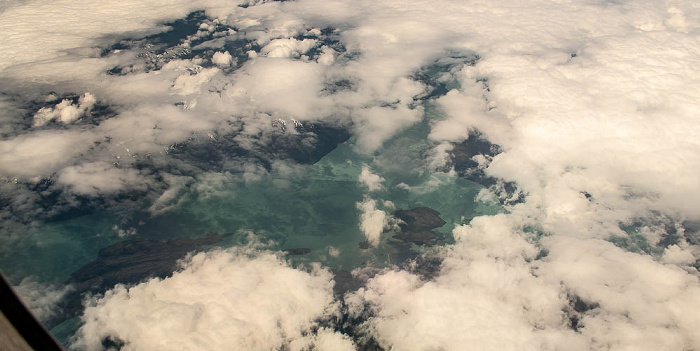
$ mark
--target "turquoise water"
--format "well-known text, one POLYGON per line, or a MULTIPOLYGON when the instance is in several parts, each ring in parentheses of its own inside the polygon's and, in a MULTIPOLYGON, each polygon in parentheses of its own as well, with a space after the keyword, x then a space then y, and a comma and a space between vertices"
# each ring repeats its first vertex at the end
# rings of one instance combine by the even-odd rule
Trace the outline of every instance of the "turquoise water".
MULTIPOLYGON (((244 236, 251 231, 265 240, 273 240, 273 249, 310 248, 312 253, 293 259, 304 261, 320 261, 332 268, 350 269, 369 263, 385 265, 388 254, 396 251, 390 242, 391 233, 385 233, 380 245, 372 250, 361 250, 358 244, 366 239, 359 228, 359 212, 355 206, 367 195, 381 203, 386 200, 392 202, 396 209, 408 209, 423 206, 436 209, 448 224, 435 230, 450 239, 454 225, 467 223, 475 216, 499 212, 499 206, 475 202, 474 198, 483 187, 468 180, 425 171, 423 153, 432 146, 426 141, 429 130, 428 122, 424 121, 407 129, 387 142, 375 155, 361 155, 354 152, 351 140, 332 151, 316 164, 289 171, 272 171, 256 181, 240 181, 221 191, 222 195, 202 199, 192 195, 176 209, 151 220, 140 228, 140 232, 148 231, 150 236, 165 239, 175 236, 200 236, 208 232, 227 233, 232 232, 244 236), (384 178, 382 190, 369 193, 357 182, 363 164, 369 165, 372 172, 384 178), (331 247, 340 253, 336 258, 328 254, 331 247)), ((392 208, 379 206, 390 214, 392 208)))
MULTIPOLYGON (((389 214, 394 210, 429 207, 439 211, 446 224, 435 231, 445 237, 444 243, 452 242, 451 232, 455 225, 466 224, 475 216, 495 214, 503 210, 499 205, 476 202, 475 197, 483 187, 477 183, 444 174, 431 172, 426 166, 426 154, 432 146, 428 141, 430 118, 441 118, 437 112, 427 107, 426 119, 397 134, 372 155, 362 155, 353 151, 353 139, 340 145, 315 164, 295 166, 265 173, 253 180, 237 177, 206 196, 201 196, 194 187, 183 192, 177 206, 157 216, 139 215, 125 222, 123 218, 107 211, 100 211, 69 219, 31 226, 20 226, 3 236, 3 245, 0 249, 0 267, 14 285, 30 275, 38 282, 60 286, 69 279, 70 274, 95 259, 99 249, 118 241, 136 237, 163 240, 184 237, 200 237, 210 233, 234 233, 217 245, 224 247, 239 245, 252 233, 260 241, 268 243, 270 249, 310 248, 311 252, 302 256, 289 256, 294 263, 320 262, 331 269, 350 269, 368 265, 379 267, 396 264, 397 257, 407 257, 406 245, 392 238, 393 232, 383 233, 379 245, 370 249, 361 249, 358 244, 366 239, 358 226, 360 213, 356 205, 367 197, 377 200, 378 206, 389 214), (368 165, 372 172, 384 178, 382 189, 370 193, 358 181, 363 165, 368 165), (136 229, 127 235, 119 230, 136 229)), ((79 326, 79 320, 73 317, 53 329, 52 333, 65 344, 79 326)), ((420 253, 424 248, 413 246, 413 254, 420 253)))
POLYGON ((378 246, 368 250, 361 250, 358 244, 366 239, 360 230, 357 204, 367 196, 377 201, 378 207, 390 213, 395 209, 409 209, 421 206, 436 209, 447 223, 436 230, 450 242, 453 226, 467 223, 475 216, 493 214, 501 210, 498 205, 475 202, 475 198, 482 186, 467 180, 429 171, 425 166, 425 155, 432 146, 427 140, 431 118, 440 118, 439 114, 427 108, 426 119, 399 133, 372 155, 362 155, 353 151, 353 139, 340 145, 314 165, 301 165, 265 173, 253 180, 235 178, 209 196, 198 196, 194 188, 186 190, 177 206, 162 214, 131 219, 129 223, 122 222, 123 217, 104 211, 59 221, 32 226, 18 226, 16 230, 4 236, 0 257, 0 267, 15 285, 30 275, 40 282, 61 285, 69 278, 71 273, 95 259, 100 248, 121 240, 135 237, 164 240, 181 237, 199 237, 211 233, 234 233, 220 244, 225 247, 238 244, 251 232, 262 241, 271 243, 270 249, 310 248, 309 255, 291 257, 296 262, 318 261, 331 268, 351 269, 369 264, 380 266, 392 264, 391 255, 399 250, 391 233, 384 233, 378 246), (384 178, 383 189, 370 193, 357 182, 364 163, 374 172, 384 178), (136 228, 136 232, 125 236, 118 231, 136 228))
MULTIPOLYGON (((196 196, 195 192, 185 193, 178 207, 158 216, 141 218, 134 235, 124 237, 118 236, 118 229, 130 229, 108 212, 100 212, 28 228, 23 227, 6 240, 0 259, 0 267, 16 285, 23 277, 33 276, 40 281, 56 284, 66 281, 71 273, 94 259, 99 248, 129 237, 140 237, 164 240, 180 237, 198 237, 210 233, 235 233, 240 237, 252 232, 264 241, 272 240, 274 249, 306 247, 312 250, 310 254, 297 258, 304 261, 320 261, 333 268, 350 269, 371 262, 382 265, 387 252, 394 250, 388 241, 392 233, 385 233, 381 244, 372 250, 361 250, 357 244, 365 239, 359 228, 359 212, 355 205, 367 195, 381 203, 391 201, 397 210, 424 206, 436 209, 448 224, 435 230, 449 238, 454 225, 466 223, 475 216, 499 212, 499 206, 475 202, 474 198, 483 186, 463 179, 429 172, 424 166, 424 153, 432 146, 426 141, 430 123, 427 119, 398 134, 373 155, 359 155, 352 150, 353 139, 341 145, 314 165, 299 166, 290 171, 274 171, 264 174, 257 180, 240 180, 231 182, 212 196, 204 198, 196 196), (363 164, 367 164, 374 173, 384 178, 383 189, 370 194, 357 182, 363 164), (328 254, 331 247, 341 253, 335 257, 328 254)), ((240 242, 235 237, 220 244, 226 246, 240 242)), ((389 213, 393 209, 379 205, 389 213)))

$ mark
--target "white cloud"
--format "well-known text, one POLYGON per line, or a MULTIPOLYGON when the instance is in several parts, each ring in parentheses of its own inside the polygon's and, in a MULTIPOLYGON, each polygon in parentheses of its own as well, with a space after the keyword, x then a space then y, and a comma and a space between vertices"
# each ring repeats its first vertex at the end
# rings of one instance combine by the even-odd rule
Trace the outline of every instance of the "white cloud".
POLYGON ((366 153, 372 153, 381 147, 383 143, 397 132, 421 120, 423 110, 420 108, 410 109, 403 106, 398 106, 394 108, 390 107, 373 107, 357 111, 353 115, 353 121, 356 123, 355 128, 358 138, 356 142, 356 148, 359 152, 366 153))
POLYGON ((213 63, 220 67, 227 67, 231 65, 233 61, 233 59, 231 55, 228 51, 223 51, 225 52, 217 52, 213 54, 212 61, 213 63))
POLYGON ((696 277, 673 265, 667 265, 657 262, 650 257, 624 251, 608 242, 556 236, 544 241, 550 253, 538 270, 547 280, 563 283, 567 288, 588 301, 598 303, 601 308, 583 316, 581 333, 591 340, 592 348, 603 349, 614 347, 620 349, 692 349, 700 346, 700 337, 696 332, 700 326, 700 317, 695 313, 686 313, 699 309, 700 305, 696 297, 700 292, 700 284, 696 277))
MULTIPOLYGON (((75 347, 88 350, 100 350, 102 339, 108 337, 124 341, 126 350, 170 350, 174 349, 209 350, 227 349, 234 345, 238 348, 250 350, 270 350, 302 344, 316 345, 318 349, 328 350, 331 346, 347 351, 353 345, 347 338, 326 329, 319 330, 317 334, 313 331, 318 324, 317 320, 335 312, 336 306, 333 301, 331 272, 314 265, 308 272, 293 268, 271 252, 255 252, 250 248, 239 248, 197 254, 185 260, 180 271, 165 279, 154 279, 129 288, 119 285, 106 293, 104 297, 91 301, 82 318, 85 324, 81 327, 75 347)), ((304 347, 293 348, 301 351, 304 347)))
MULTIPOLYGON (((82 103, 61 102, 36 115, 37 126, 52 120, 62 121, 66 130, 24 130, 14 103, 2 112, 2 130, 11 132, 0 143, 0 171, 7 178, 59 175, 57 179, 82 193, 115 192, 137 175, 126 168, 107 167, 117 160, 125 167, 140 154, 166 157, 167 147, 202 133, 236 130, 231 121, 243 125, 235 140, 243 147, 254 146, 246 137, 264 132, 274 118, 311 120, 329 117, 353 126, 356 151, 375 154, 388 139, 425 117, 415 98, 426 88, 410 76, 422 67, 447 53, 477 52, 479 59, 474 65, 450 70, 448 76, 460 84, 435 102, 445 117, 430 121, 430 141, 439 145, 434 151, 433 168, 447 164, 450 143, 466 139, 469 129, 478 129, 485 138, 502 146, 503 153, 482 164, 489 175, 517 183, 527 194, 522 203, 508 206, 506 214, 475 219, 470 226, 456 228, 457 244, 449 248, 440 276, 427 282, 405 271, 387 272, 372 279, 367 288, 350 297, 370 304, 375 315, 367 326, 382 345, 402 349, 463 349, 466 344, 479 349, 698 349, 697 270, 689 266, 699 254, 697 246, 682 242, 651 254, 626 252, 604 241, 612 235, 627 236, 619 224, 660 215, 681 223, 700 214, 700 153, 697 117, 700 88, 698 35, 700 12, 693 1, 578 2, 514 1, 465 2, 412 0, 399 2, 311 0, 260 3, 245 9, 216 1, 105 4, 83 1, 57 3, 40 0, 7 6, 0 15, 0 30, 6 39, 0 57, 0 79, 12 94, 58 87, 63 91, 89 92, 115 106, 117 114, 93 128, 70 123, 82 116, 82 103), (182 16, 199 7, 241 30, 240 38, 255 40, 262 54, 253 53, 240 70, 224 77, 215 68, 184 74, 182 68, 196 69, 197 60, 174 60, 156 72, 138 72, 122 77, 104 75, 113 65, 136 62, 136 50, 100 57, 98 45, 129 33, 162 31, 154 24, 182 16), (319 42, 297 39, 311 28, 335 27, 347 54, 325 47, 317 62, 296 60, 319 42), (569 330, 562 309, 569 308, 566 294, 574 294, 600 306, 581 315, 579 333, 569 330), (331 94, 321 93, 336 77, 353 82, 351 88, 331 94), (184 111, 174 103, 197 100, 196 108, 184 111), (547 258, 537 261, 538 244, 549 251, 547 258), (89 163, 75 162, 89 152, 89 163)), ((235 281, 205 281, 196 289, 161 289, 197 275, 191 265, 172 279, 141 284, 131 293, 120 287, 90 310, 92 321, 84 335, 86 344, 97 345, 100 336, 115 333, 135 344, 150 342, 134 327, 145 321, 128 319, 137 304, 161 306, 164 312, 181 312, 182 319, 163 318, 162 334, 182 342, 208 318, 209 306, 193 295, 172 304, 159 300, 158 294, 203 294, 235 281), (99 311, 120 313, 113 323, 101 317, 99 311)), ((176 205, 181 192, 191 183, 205 194, 227 181, 213 173, 210 177, 165 177, 170 188, 152 205, 155 213, 176 205)), ((359 202, 361 229, 371 243, 378 244, 387 216, 371 198, 359 202)), ((325 330, 295 343, 280 335, 260 342, 287 342, 300 348, 325 344, 325 330)), ((297 288, 324 298, 328 288, 301 272, 304 283, 297 288)), ((292 269, 272 259, 260 279, 279 279, 292 269)), ((264 256, 249 260, 228 253, 207 255, 206 262, 239 260, 244 270, 264 256)), ((648 226, 637 232, 653 249, 666 229, 648 226)), ((254 182, 265 171, 255 165, 245 165, 247 179, 254 182)), ((350 345, 344 337, 329 333, 329 344, 350 345)), ((280 325, 314 325, 294 319, 280 317, 280 325)), ((253 323, 230 318, 230 324, 242 323, 241 334, 253 323)), ((380 183, 368 172, 366 184, 370 188, 380 183)), ((239 337, 256 340, 261 329, 239 337)), ((211 58, 221 63, 225 53, 211 58)), ((242 301, 256 301, 251 293, 242 301)))
POLYGON ((447 350, 477 349, 482 350, 536 350, 560 348, 585 350, 585 342, 572 331, 566 329, 561 309, 565 302, 559 287, 533 275, 528 263, 537 253, 537 249, 523 238, 505 215, 473 219, 471 226, 462 226, 455 229, 454 233, 458 243, 448 251, 439 276, 433 281, 423 281, 416 275, 403 271, 390 271, 377 276, 348 301, 363 303, 369 303, 375 316, 369 319, 370 330, 382 346, 387 349, 412 350, 442 349, 447 350))
POLYGON ((33 117, 34 120, 33 127, 40 127, 53 120, 57 120, 65 124, 71 123, 82 117, 85 113, 90 111, 96 102, 96 98, 88 92, 82 95, 79 99, 77 105, 74 105, 71 100, 65 99, 52 108, 48 107, 41 108, 33 117))
POLYGON ((293 351, 309 351, 313 350, 324 351, 353 351, 357 350, 353 341, 347 336, 327 328, 320 328, 316 333, 301 339, 298 339, 290 343, 289 349, 293 351))
POLYGON ((388 218, 386 214, 383 210, 377 209, 377 201, 367 197, 361 202, 355 204, 360 212, 360 229, 367 239, 367 240, 371 246, 377 246, 380 241, 380 237, 384 229, 387 224, 388 218))
POLYGON ((92 163, 84 163, 79 165, 67 167, 58 172, 57 183, 71 187, 72 192, 82 195, 96 196, 107 194, 112 194, 127 190, 146 190, 148 181, 140 172, 134 169, 125 169, 117 168, 110 164, 103 162, 94 162, 92 163))
POLYGON ((245 65, 235 76, 236 83, 226 91, 235 103, 248 104, 265 112, 281 114, 281 117, 289 117, 304 121, 324 117, 329 111, 329 102, 319 96, 322 86, 323 77, 318 64, 311 62, 293 61, 277 58, 269 58, 259 57, 245 65))
POLYGON ((33 177, 40 176, 47 176, 69 163, 89 148, 96 138, 91 133, 76 130, 72 131, 43 131, 28 135, 23 135, 0 141, 0 172, 7 176, 33 177))
POLYGON ((210 81, 214 75, 215 75, 220 71, 216 68, 210 68, 206 69, 200 69, 194 74, 186 73, 181 75, 176 78, 172 88, 172 90, 175 94, 182 95, 189 95, 198 94, 202 86, 210 81))
POLYGON ((679 265, 690 265, 697 261, 691 249, 687 248, 683 248, 678 245, 672 245, 664 250, 663 259, 664 262, 667 263, 679 265))
POLYGON ((366 164, 362 164, 361 172, 358 178, 359 182, 370 191, 377 191, 383 189, 382 183, 384 182, 384 178, 376 174, 372 173, 369 166, 366 164))
POLYGON ((292 38, 287 38, 285 39, 277 39, 273 40, 261 49, 260 52, 267 57, 288 58, 297 58, 306 53, 317 45, 318 40, 312 39, 307 39, 299 40, 292 38))
POLYGON ((318 57, 317 62, 323 65, 327 66, 332 65, 335 61, 335 57, 336 53, 333 49, 323 45, 322 50, 322 54, 318 57))
MULTIPOLYGON (((82 0, 57 4, 52 1, 34 1, 6 8, 0 18, 0 32, 5 33, 5 48, 0 54, 0 72, 14 65, 41 63, 54 60, 59 61, 66 56, 72 56, 65 50, 76 48, 89 47, 99 42, 103 36, 118 33, 122 34, 130 32, 160 32, 165 28, 156 26, 160 21, 182 17, 205 4, 201 1, 161 1, 146 3, 135 1, 128 1, 106 5, 82 0), (109 27, 103 24, 110 23, 109 27)), ((211 5, 217 6, 217 1, 206 1, 211 5)))
POLYGON ((183 141, 197 132, 207 132, 215 127, 214 121, 202 118, 190 110, 183 110, 173 105, 156 105, 144 104, 121 114, 116 118, 108 119, 99 125, 98 131, 112 139, 110 145, 112 154, 130 156, 136 153, 159 153, 164 152, 173 144, 183 141))

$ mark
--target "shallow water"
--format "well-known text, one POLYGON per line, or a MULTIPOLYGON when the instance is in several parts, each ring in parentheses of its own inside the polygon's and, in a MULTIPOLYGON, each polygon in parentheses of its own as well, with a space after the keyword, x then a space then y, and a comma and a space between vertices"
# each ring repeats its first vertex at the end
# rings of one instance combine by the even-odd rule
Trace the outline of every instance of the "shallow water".
MULTIPOLYGON (((376 200, 379 208, 390 214, 394 210, 427 207, 437 210, 446 224, 434 230, 445 238, 442 243, 452 242, 451 232, 455 225, 468 223, 475 216, 493 214, 501 211, 500 205, 476 202, 475 198, 483 186, 465 179, 428 171, 425 166, 425 154, 431 146, 427 140, 430 118, 440 118, 428 110, 427 118, 395 136, 373 155, 361 155, 353 151, 353 139, 340 145, 315 164, 279 168, 250 178, 234 176, 231 181, 202 196, 193 186, 182 192, 176 206, 159 215, 149 216, 139 211, 128 221, 108 211, 101 211, 18 230, 0 256, 0 268, 8 274, 13 284, 19 284, 22 279, 30 277, 41 283, 61 286, 70 278, 70 274, 95 259, 100 248, 119 241, 134 238, 165 240, 183 237, 200 237, 210 233, 233 233, 217 245, 224 247, 240 244, 251 234, 274 250, 305 248, 312 250, 304 255, 289 257, 295 263, 320 262, 329 268, 349 270, 368 265, 384 267, 421 252, 424 248, 392 239, 393 232, 383 232, 379 246, 362 250, 358 244, 366 239, 360 229, 358 203, 367 197, 376 200), (357 181, 363 166, 368 165, 372 172, 384 178, 382 189, 370 192, 357 181)), ((74 317, 51 330, 64 344, 80 324, 74 317)))

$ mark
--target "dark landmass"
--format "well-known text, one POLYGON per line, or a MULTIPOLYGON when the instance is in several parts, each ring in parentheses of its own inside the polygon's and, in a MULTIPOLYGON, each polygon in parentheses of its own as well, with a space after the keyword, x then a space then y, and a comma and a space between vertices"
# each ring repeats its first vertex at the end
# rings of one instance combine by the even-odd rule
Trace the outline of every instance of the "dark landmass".
POLYGON ((429 230, 411 230, 407 231, 402 231, 392 237, 401 240, 405 242, 411 242, 418 245, 425 245, 430 246, 436 244, 440 236, 434 232, 429 230))
POLYGON ((495 145, 491 143, 477 134, 471 134, 466 141, 459 143, 455 143, 453 148, 450 153, 450 160, 454 169, 460 177, 473 181, 488 187, 495 184, 497 180, 495 178, 487 176, 482 169, 479 168, 479 164, 471 158, 480 154, 486 157, 492 157, 500 153, 500 149, 495 145))
POLYGON ((293 126, 291 122, 283 122, 276 121, 274 129, 265 131, 259 136, 250 136, 251 145, 242 148, 231 135, 215 135, 215 140, 207 139, 190 141, 177 144, 168 154, 185 165, 194 166, 203 171, 228 171, 232 161, 258 164, 268 170, 272 170, 272 163, 277 160, 290 160, 300 164, 314 164, 339 145, 350 138, 350 133, 345 127, 335 126, 318 123, 306 123, 302 125, 293 126))
POLYGON ((318 123, 305 123, 305 124, 293 127, 297 133, 281 133, 271 135, 270 141, 262 150, 262 156, 284 159, 290 159, 300 164, 314 164, 337 147, 341 143, 347 141, 350 137, 350 133, 346 128, 318 123))
POLYGON ((394 238, 407 242, 411 242, 418 245, 434 245, 441 237, 431 229, 442 227, 446 222, 440 217, 440 213, 433 209, 425 207, 420 207, 409 210, 398 210, 393 213, 395 217, 403 221, 400 225, 400 232, 394 235, 394 238))
POLYGON ((85 294, 97 294, 102 293, 118 284, 135 284, 154 277, 163 278, 171 275, 177 269, 177 261, 182 258, 188 253, 196 250, 202 246, 215 244, 231 234, 210 234, 205 237, 193 239, 189 238, 179 238, 164 242, 160 241, 144 239, 135 239, 123 241, 105 247, 99 251, 97 259, 71 274, 71 278, 66 282, 74 287, 73 291, 63 299, 59 307, 62 313, 47 321, 46 325, 50 329, 67 319, 79 315, 82 310, 82 300, 85 294))
POLYGON ((394 212, 394 216, 405 222, 400 225, 402 229, 419 230, 429 230, 443 226, 446 222, 440 217, 440 213, 433 209, 426 207, 419 207, 409 210, 398 210, 394 212))
POLYGON ((307 248, 290 248, 292 249, 288 249, 282 250, 285 252, 291 255, 303 255, 307 254, 311 252, 311 249, 307 248))
POLYGON ((359 243, 359 248, 363 250, 366 250, 371 248, 371 244, 369 243, 370 242, 366 240, 359 243))
POLYGON ((460 177, 482 185, 492 190, 498 195, 499 199, 502 204, 514 204, 524 201, 524 195, 519 190, 515 182, 507 182, 487 175, 479 165, 473 158, 474 156, 481 155, 488 159, 492 158, 502 152, 501 148, 482 137, 479 132, 471 132, 467 140, 460 143, 453 143, 454 147, 449 153, 450 159, 449 167, 453 168, 460 177))
POLYGON ((456 51, 452 50, 447 52, 443 56, 438 58, 429 64, 422 67, 413 74, 411 78, 422 83, 425 87, 424 92, 416 97, 422 100, 436 99, 445 95, 451 90, 458 87, 456 79, 445 79, 446 75, 454 77, 454 73, 466 66, 473 66, 482 58, 474 52, 456 51))
POLYGON ((578 331, 581 327, 579 324, 581 318, 586 312, 600 307, 598 303, 585 301, 579 296, 574 295, 569 297, 569 307, 563 312, 569 316, 569 327, 575 331, 578 331))

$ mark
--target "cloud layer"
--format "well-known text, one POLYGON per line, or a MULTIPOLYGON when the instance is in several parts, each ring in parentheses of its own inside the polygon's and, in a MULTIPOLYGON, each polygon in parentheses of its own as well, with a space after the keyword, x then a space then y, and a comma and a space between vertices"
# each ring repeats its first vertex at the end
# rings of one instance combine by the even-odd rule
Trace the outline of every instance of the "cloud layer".
MULTIPOLYGON (((500 148, 500 154, 472 158, 486 175, 500 181, 481 192, 477 200, 510 196, 501 215, 478 217, 453 231, 456 243, 445 248, 438 276, 429 279, 399 268, 382 271, 343 298, 350 314, 364 323, 352 331, 388 349, 579 350, 699 349, 698 278, 700 199, 700 130, 696 119, 700 102, 700 10, 692 0, 619 2, 530 0, 517 3, 506 0, 461 2, 444 0, 244 2, 204 1, 103 4, 83 1, 59 2, 14 2, 0 9, 0 30, 6 38, 0 58, 0 177, 6 222, 37 217, 39 202, 52 197, 64 201, 47 205, 60 213, 86 198, 115 198, 135 192, 146 196, 143 210, 156 217, 177 206, 189 187, 206 196, 235 181, 254 181, 271 169, 287 169, 287 161, 260 159, 277 137, 302 135, 304 126, 327 125, 350 130, 352 150, 367 159, 358 179, 367 196, 357 204, 359 229, 373 246, 378 244, 388 215, 376 205, 395 189, 381 174, 391 166, 372 160, 396 134, 418 125, 428 136, 421 151, 419 174, 450 169, 453 146, 477 134, 500 148), (197 9, 204 12, 177 23, 197 9)), ((157 349, 169 346, 218 349, 233 344, 259 349, 353 348, 350 338, 315 323, 335 309, 330 272, 315 266, 310 272, 293 268, 273 254, 230 249, 192 256, 172 278, 116 288, 87 308, 77 346, 98 350, 105 336, 134 349, 157 349)))
POLYGON ((333 314, 335 307, 332 292, 333 283, 331 273, 315 265, 309 272, 293 268, 273 253, 261 253, 243 248, 196 254, 184 261, 181 269, 164 280, 154 279, 132 287, 117 286, 103 297, 95 300, 87 307, 83 316, 84 323, 75 347, 88 350, 101 350, 103 339, 109 339, 118 344, 123 344, 125 350, 170 350, 174 348, 186 350, 225 349, 234 346, 250 350, 270 350, 285 347, 297 350, 307 349, 312 344, 323 350, 352 348, 352 341, 343 336, 323 329, 316 333, 317 320, 333 314))

